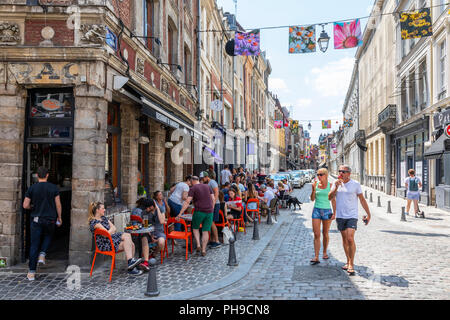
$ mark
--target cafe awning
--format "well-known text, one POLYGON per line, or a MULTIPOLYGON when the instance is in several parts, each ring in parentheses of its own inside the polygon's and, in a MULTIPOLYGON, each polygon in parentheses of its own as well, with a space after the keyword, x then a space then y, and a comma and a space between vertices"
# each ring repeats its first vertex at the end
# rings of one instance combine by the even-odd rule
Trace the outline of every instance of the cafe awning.
POLYGON ((445 134, 442 134, 424 153, 424 158, 427 159, 441 159, 443 154, 446 153, 450 153, 445 151, 445 141, 448 139, 445 134))

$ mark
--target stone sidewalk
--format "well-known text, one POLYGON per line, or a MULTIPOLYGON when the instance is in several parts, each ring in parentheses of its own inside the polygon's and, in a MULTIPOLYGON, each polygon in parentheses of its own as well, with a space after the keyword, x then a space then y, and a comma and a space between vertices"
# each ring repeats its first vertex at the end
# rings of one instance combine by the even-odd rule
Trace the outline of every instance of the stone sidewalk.
POLYGON ((414 206, 411 202, 410 214, 406 216, 406 222, 400 221, 401 217, 402 207, 405 207, 406 212, 406 200, 398 197, 389 195, 374 189, 362 185, 363 194, 367 191, 367 201, 372 212, 377 215, 377 217, 388 221, 392 224, 398 226, 407 224, 410 227, 422 232, 439 233, 450 235, 450 212, 431 206, 426 206, 419 203, 419 209, 425 213, 425 219, 421 218, 415 218, 414 211, 414 206), (391 201, 391 214, 387 214, 388 201, 391 201), (378 207, 378 196, 380 196, 381 207, 378 207), (370 202, 370 196, 371 192, 373 202, 370 202))
MULTIPOLYGON (((128 275, 124 269, 113 271, 112 283, 108 281, 109 275, 110 260, 95 266, 93 276, 89 277, 89 272, 78 272, 79 285, 77 288, 76 281, 77 277, 70 273, 49 273, 39 272, 36 282, 29 282, 26 278, 26 272, 0 271, 0 299, 39 299, 59 300, 106 299, 128 299, 132 300, 147 299, 187 299, 194 298, 233 284, 246 275, 287 218, 286 210, 282 210, 278 219, 278 223, 267 225, 264 218, 259 225, 259 232, 260 240, 256 241, 252 240, 253 232, 253 227, 247 227, 246 233, 239 233, 235 246, 236 254, 239 265, 235 267, 228 266, 229 246, 224 245, 216 249, 209 249, 205 258, 199 255, 194 251, 185 261, 185 251, 183 242, 176 246, 173 254, 161 265, 159 256, 157 262, 157 282, 160 295, 154 298, 149 298, 144 295, 147 287, 147 273, 137 277, 128 275)), ((171 253, 171 246, 169 242, 168 247, 171 253)))

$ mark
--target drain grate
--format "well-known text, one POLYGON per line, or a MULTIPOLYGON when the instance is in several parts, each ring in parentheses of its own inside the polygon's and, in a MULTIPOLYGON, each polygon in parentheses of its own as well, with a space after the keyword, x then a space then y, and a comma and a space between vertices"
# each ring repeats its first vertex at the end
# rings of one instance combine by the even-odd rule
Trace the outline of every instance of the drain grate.
POLYGON ((327 266, 318 266, 320 265, 311 266, 295 266, 293 272, 292 281, 318 281, 330 279, 334 279, 345 276, 341 269, 337 267, 327 266))

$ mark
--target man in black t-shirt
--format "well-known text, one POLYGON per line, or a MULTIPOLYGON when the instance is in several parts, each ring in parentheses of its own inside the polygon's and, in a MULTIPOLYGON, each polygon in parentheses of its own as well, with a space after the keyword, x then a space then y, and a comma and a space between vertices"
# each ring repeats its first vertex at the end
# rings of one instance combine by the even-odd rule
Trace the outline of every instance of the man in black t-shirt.
POLYGON ((48 170, 44 167, 39 167, 37 171, 39 182, 33 185, 27 190, 22 208, 31 210, 31 220, 30 231, 31 241, 29 263, 29 270, 27 277, 30 281, 35 280, 35 276, 39 253, 39 263, 45 264, 45 258, 46 252, 50 244, 55 228, 55 224, 59 227, 62 223, 61 214, 62 210, 59 193, 57 186, 47 181, 49 175, 48 170), (41 236, 45 236, 41 246, 41 236))

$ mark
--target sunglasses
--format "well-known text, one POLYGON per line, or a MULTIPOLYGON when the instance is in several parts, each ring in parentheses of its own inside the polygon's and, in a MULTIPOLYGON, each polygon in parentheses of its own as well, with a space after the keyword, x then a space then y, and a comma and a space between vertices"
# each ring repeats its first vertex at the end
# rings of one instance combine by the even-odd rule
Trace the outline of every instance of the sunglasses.
POLYGON ((317 176, 325 176, 325 174, 317 174, 317 176))
POLYGON ((340 170, 337 172, 342 173, 347 173, 351 171, 344 170, 340 170))

